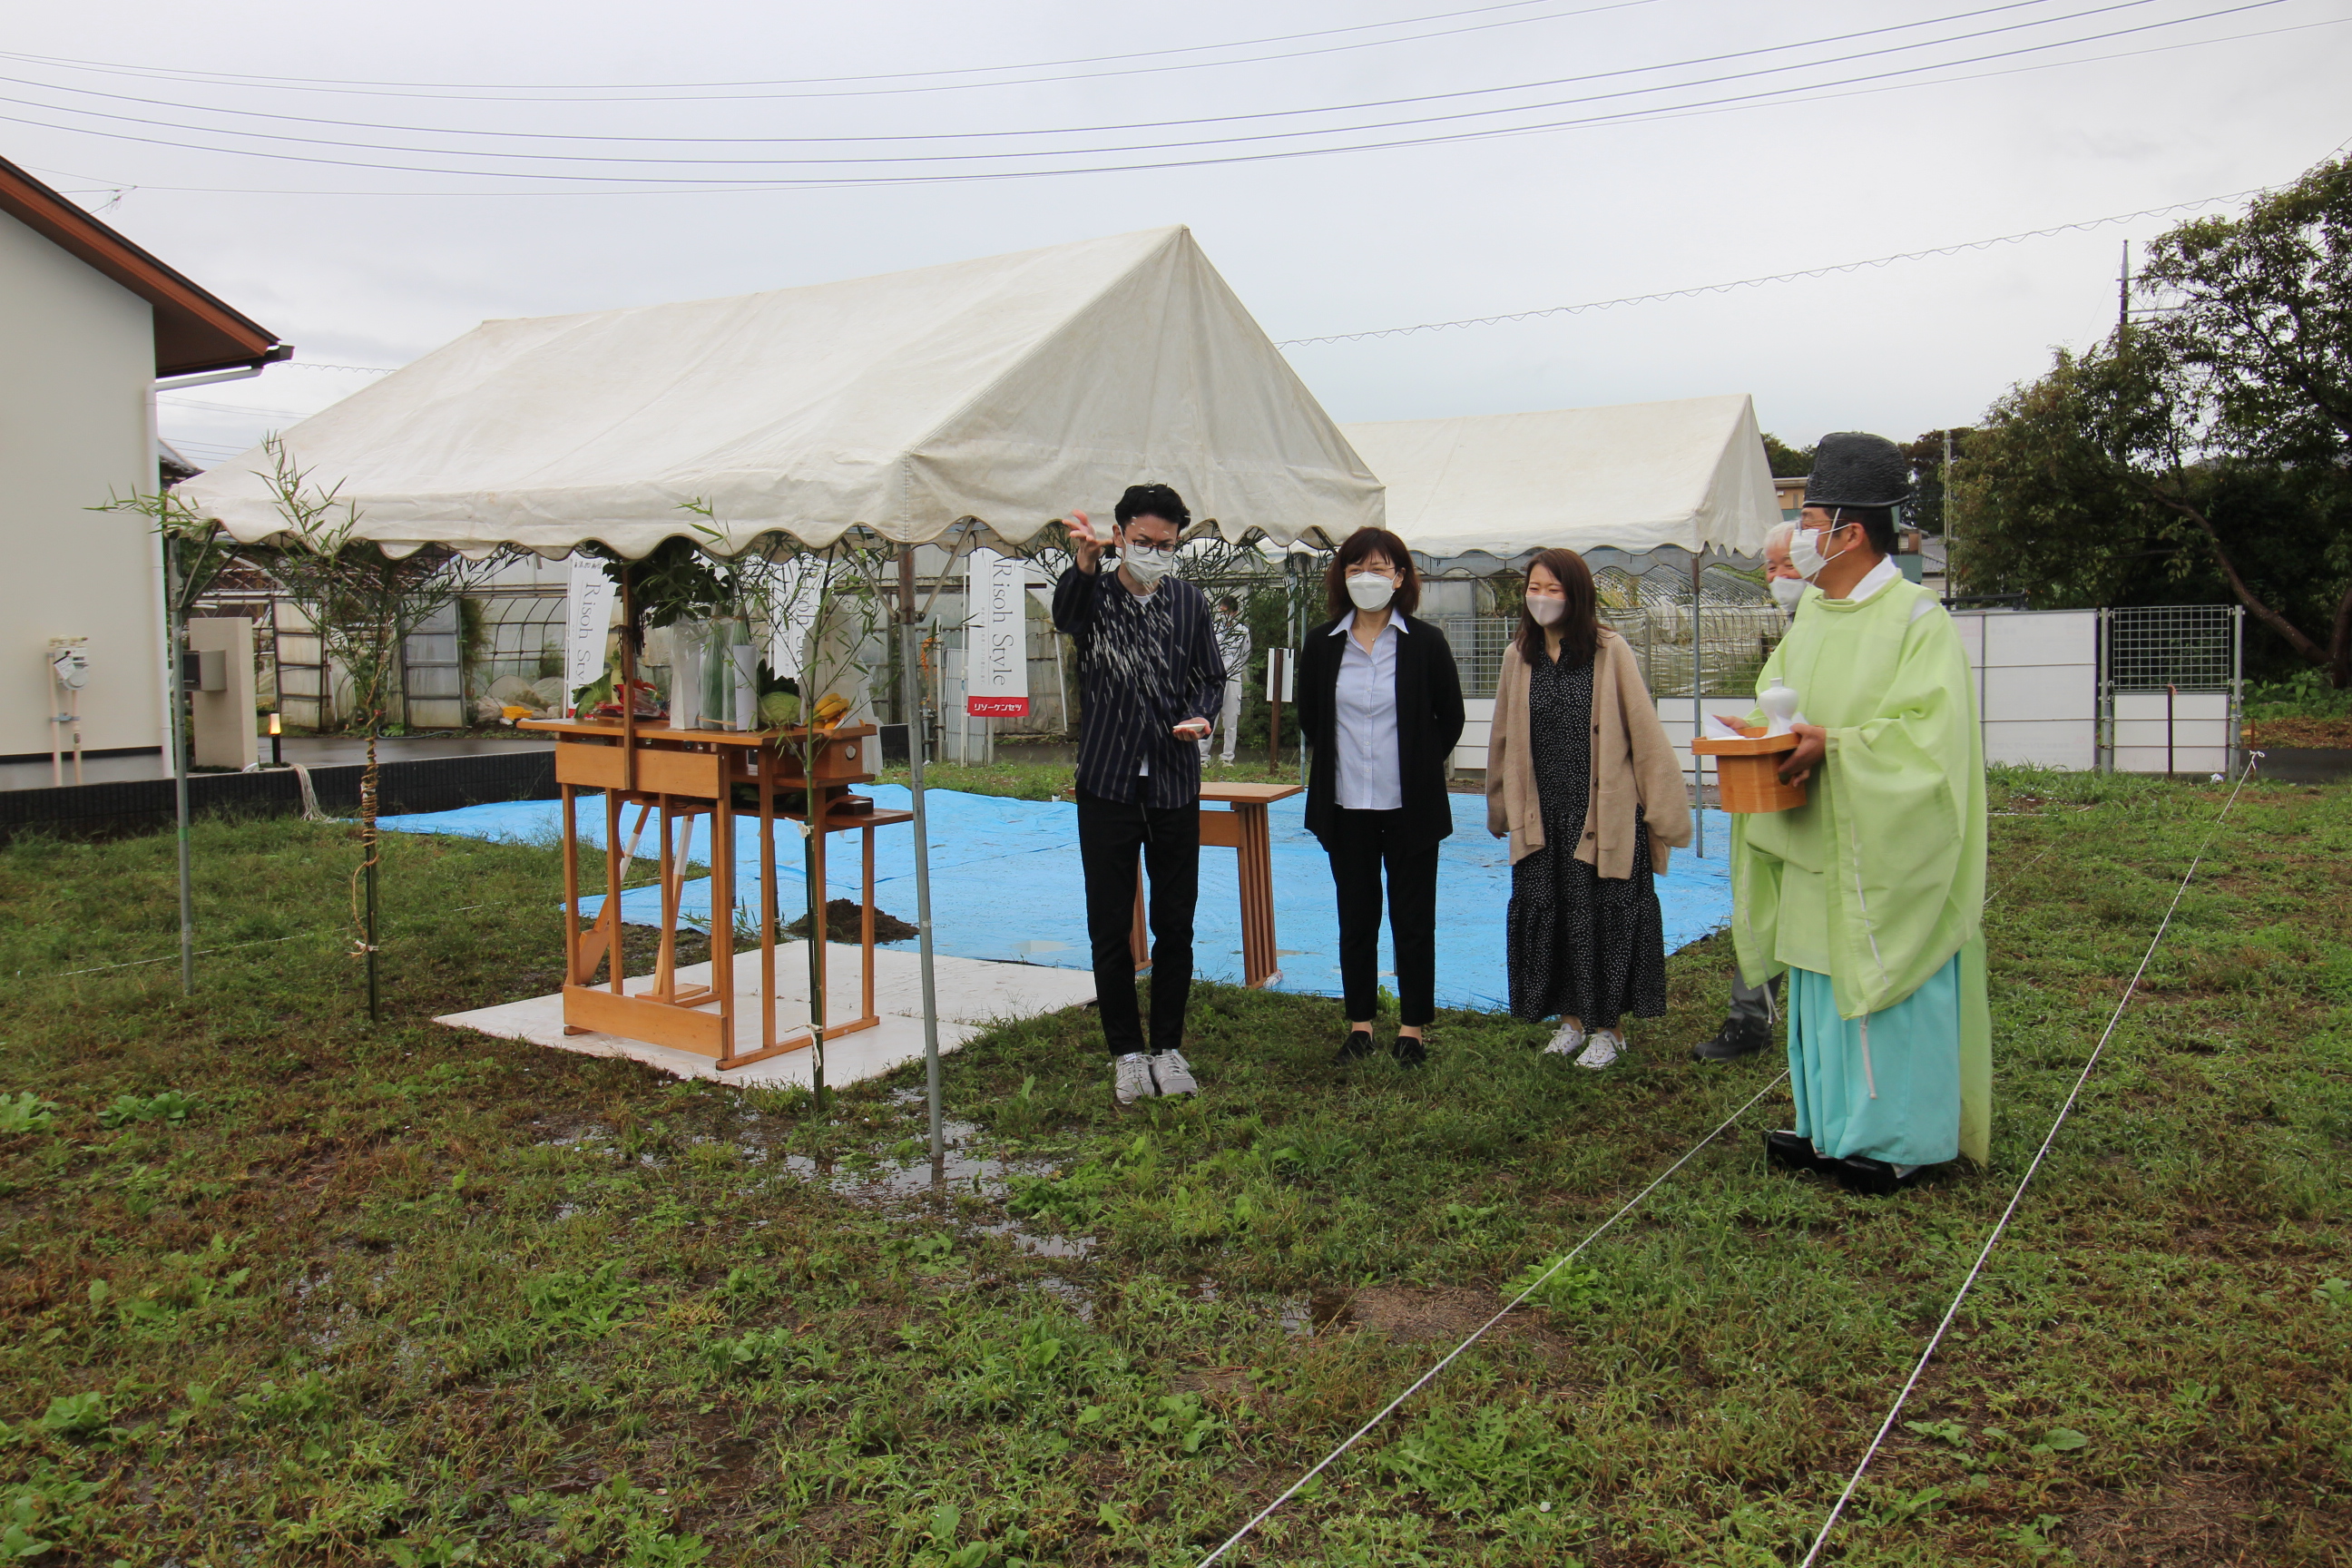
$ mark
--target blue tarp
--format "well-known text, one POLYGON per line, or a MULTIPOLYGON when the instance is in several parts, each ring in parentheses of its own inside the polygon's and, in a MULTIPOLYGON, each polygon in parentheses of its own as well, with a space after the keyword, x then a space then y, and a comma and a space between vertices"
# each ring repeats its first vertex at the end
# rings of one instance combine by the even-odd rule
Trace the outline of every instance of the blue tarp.
MULTIPOLYGON (((1074 805, 931 789, 925 795, 930 828, 935 950, 954 956, 1086 968, 1089 963, 1074 805)), ((1483 831, 1483 800, 1465 795, 1454 798, 1458 832, 1444 842, 1439 882, 1437 985, 1439 1005, 1499 1011, 1507 1005, 1505 924, 1510 881, 1506 844, 1483 831)), ((1336 911, 1328 862, 1304 825, 1303 795, 1270 807, 1277 938, 1285 992, 1339 995, 1336 911)), ((1706 859, 1678 850, 1658 885, 1669 951, 1706 936, 1728 921, 1727 821, 1708 811, 1706 859)), ((1236 857, 1231 850, 1203 849, 1195 940, 1196 970, 1202 976, 1239 982, 1242 969, 1236 857)), ((381 818, 386 830, 457 835, 496 841, 558 843, 562 820, 558 803, 536 800, 381 818)), ((877 829, 877 905, 903 919, 915 917, 911 825, 877 829)), ((788 918, 807 906, 798 838, 791 824, 779 824, 779 903, 788 918)), ((857 835, 839 834, 830 841, 826 882, 828 897, 856 897, 860 874, 857 835)), ((758 896, 757 819, 738 818, 737 902, 749 914, 758 896)), ((633 923, 658 923, 659 892, 649 886, 623 894, 623 915, 633 923)), ((685 885, 684 912, 698 924, 709 917, 709 883, 705 878, 685 885)), ((878 807, 906 809, 910 799, 901 785, 866 787, 878 807)), ((603 844, 601 802, 580 812, 583 842, 603 844)), ((650 874, 656 833, 648 825, 632 880, 650 874)), ((691 858, 708 862, 709 832, 706 822, 697 829, 691 858)), ((602 894, 583 900, 583 917, 602 910, 602 894)), ((623 842, 636 816, 634 807, 624 816, 623 842)), ((1383 933, 1382 968, 1393 963, 1383 933)))

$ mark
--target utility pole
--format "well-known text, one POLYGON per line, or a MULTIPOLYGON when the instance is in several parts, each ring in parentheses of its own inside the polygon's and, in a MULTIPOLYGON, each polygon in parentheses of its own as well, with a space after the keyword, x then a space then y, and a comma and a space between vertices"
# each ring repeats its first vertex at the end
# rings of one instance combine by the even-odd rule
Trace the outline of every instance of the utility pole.
POLYGON ((1953 549, 1956 514, 1952 501, 1951 473, 1953 459, 1953 447, 1950 429, 1943 431, 1942 447, 1940 519, 1946 545, 1945 605, 1948 610, 1953 599, 1955 566, 1953 549))
POLYGON ((2117 338, 2119 345, 2127 331, 2129 323, 2130 250, 2129 240, 2126 238, 2122 244, 2122 263, 2119 275, 2117 338))

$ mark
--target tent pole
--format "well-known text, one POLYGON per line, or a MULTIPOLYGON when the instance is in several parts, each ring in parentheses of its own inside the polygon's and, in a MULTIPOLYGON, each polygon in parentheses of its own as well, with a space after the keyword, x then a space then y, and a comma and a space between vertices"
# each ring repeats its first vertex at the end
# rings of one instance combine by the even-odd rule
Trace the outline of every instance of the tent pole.
POLYGON ((919 947, 923 1017, 929 1151, 936 1178, 943 1167, 944 1152, 940 1076, 923 768, 924 736, 921 720, 914 546, 902 544, 898 563, 898 596, 902 703, 907 718, 908 752, 912 807, 919 947))
POLYGON ((1692 752, 1693 801, 1695 833, 1695 858, 1704 858, 1706 848, 1702 758, 1696 749, 1696 742, 1703 732, 1702 696, 1703 689, 1703 645, 1700 622, 1702 600, 1702 543, 1690 558, 1693 593, 1691 625, 1693 642, 1693 742, 1692 752))
POLYGON ((183 586, 176 544, 167 530, 162 539, 165 581, 167 677, 164 686, 175 800, 181 974, 184 995, 194 995, 193 904, 190 806, 187 749, 183 716, 185 629, 181 601, 183 586))

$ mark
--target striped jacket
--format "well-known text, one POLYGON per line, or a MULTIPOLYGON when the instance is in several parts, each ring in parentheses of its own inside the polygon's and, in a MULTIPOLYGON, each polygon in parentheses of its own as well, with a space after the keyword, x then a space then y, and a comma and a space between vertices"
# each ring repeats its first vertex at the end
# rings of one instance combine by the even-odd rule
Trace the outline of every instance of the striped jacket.
POLYGON ((1082 791, 1106 799, 1161 808, 1193 805, 1201 791, 1198 745, 1172 734, 1173 727, 1188 719, 1213 720, 1222 703, 1225 669, 1216 646, 1208 605, 1199 588, 1174 576, 1164 577, 1153 594, 1139 598, 1120 582, 1114 561, 1105 559, 1097 574, 1067 569, 1056 583, 1053 608, 1055 626, 1077 644, 1081 712, 1077 784, 1082 791))

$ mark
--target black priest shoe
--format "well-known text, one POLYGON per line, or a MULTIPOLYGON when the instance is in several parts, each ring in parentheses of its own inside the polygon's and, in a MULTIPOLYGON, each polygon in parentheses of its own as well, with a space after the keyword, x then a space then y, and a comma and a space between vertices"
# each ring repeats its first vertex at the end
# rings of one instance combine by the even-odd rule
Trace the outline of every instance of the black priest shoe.
POLYGON ((1401 1065, 1411 1067, 1423 1065, 1428 1059, 1425 1046, 1421 1037, 1399 1035, 1392 1043, 1392 1051, 1395 1058, 1401 1065))
POLYGON ((1769 1131, 1764 1134, 1768 1164, 1796 1172, 1822 1173, 1833 1163, 1820 1155, 1809 1140, 1789 1131, 1769 1131))
POLYGON ((1722 1061, 1732 1060, 1761 1051, 1771 1044, 1769 1025, 1727 1018, 1717 1035, 1691 1047, 1690 1054, 1693 1059, 1702 1061, 1722 1061))
POLYGON ((1375 1047, 1372 1037, 1368 1030, 1357 1029, 1350 1032, 1334 1058, 1335 1066, 1370 1058, 1374 1052, 1375 1047))
POLYGON ((1927 1167, 1912 1167, 1906 1172, 1887 1162, 1866 1156, 1853 1156, 1823 1163, 1827 1173, 1843 1186, 1861 1195, 1888 1196, 1914 1184, 1927 1167))

